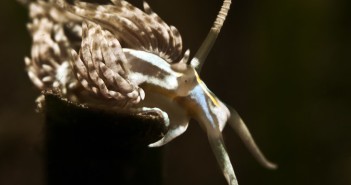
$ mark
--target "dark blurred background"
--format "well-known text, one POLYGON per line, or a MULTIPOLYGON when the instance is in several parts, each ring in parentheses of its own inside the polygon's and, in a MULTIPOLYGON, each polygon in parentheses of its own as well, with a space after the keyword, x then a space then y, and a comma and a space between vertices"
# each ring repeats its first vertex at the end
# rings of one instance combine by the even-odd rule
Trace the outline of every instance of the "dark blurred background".
MULTIPOLYGON (((201 76, 211 90, 226 103, 234 106, 243 117, 257 142, 268 158, 279 164, 279 169, 275 171, 265 170, 254 160, 233 131, 228 128, 224 129, 224 136, 240 185, 268 184, 291 185, 351 185, 351 73, 351 0, 264 0, 234 0, 229 16, 217 41, 204 66, 201 76)), ((39 92, 33 86, 25 73, 23 58, 30 53, 30 38, 25 26, 28 19, 26 9, 13 0, 0 1, 0 96, 0 185, 45 185, 45 176, 43 158, 43 115, 35 113, 34 101, 39 92)), ((206 135, 194 121, 186 133, 166 146, 165 167, 166 185, 203 184, 201 185, 226 184, 208 144, 206 135)), ((222 0, 147 0, 152 8, 168 23, 174 25, 180 30, 186 47, 194 53, 206 35, 221 5, 222 0)), ((140 7, 141 0, 131 1, 140 7)))

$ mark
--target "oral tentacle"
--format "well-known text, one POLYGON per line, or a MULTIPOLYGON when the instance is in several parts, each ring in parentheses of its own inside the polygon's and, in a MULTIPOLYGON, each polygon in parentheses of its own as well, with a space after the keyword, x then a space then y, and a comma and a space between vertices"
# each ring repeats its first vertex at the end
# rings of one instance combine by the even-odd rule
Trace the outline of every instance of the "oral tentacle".
POLYGON ((164 137, 158 141, 153 143, 149 144, 149 147, 159 147, 164 145, 168 143, 185 132, 186 131, 188 127, 188 123, 184 124, 178 125, 171 125, 168 131, 164 137))
POLYGON ((222 171, 222 172, 226 179, 229 185, 238 185, 238 182, 234 172, 234 170, 225 147, 222 137, 213 137, 209 135, 208 134, 208 139, 213 152, 222 171))
POLYGON ((252 154, 261 165, 268 169, 276 169, 277 165, 271 162, 266 158, 257 145, 254 140, 251 134, 246 125, 239 115, 236 110, 230 107, 227 108, 229 108, 231 113, 231 117, 229 118, 228 122, 232 128, 233 128, 244 143, 245 145, 252 154))

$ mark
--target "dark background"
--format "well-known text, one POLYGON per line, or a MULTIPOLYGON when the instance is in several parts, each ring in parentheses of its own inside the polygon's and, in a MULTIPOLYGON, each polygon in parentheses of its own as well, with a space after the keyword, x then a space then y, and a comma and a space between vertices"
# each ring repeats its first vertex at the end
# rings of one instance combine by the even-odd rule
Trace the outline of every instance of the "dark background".
MULTIPOLYGON (((217 41, 203 69, 201 76, 211 90, 226 103, 234 106, 245 120, 257 142, 268 158, 279 164, 279 169, 275 171, 266 170, 258 165, 234 133, 229 127, 224 130, 224 136, 240 185, 266 184, 293 185, 351 185, 351 76, 349 72, 351 68, 351 0, 260 0, 234 0, 229 16, 217 41)), ((25 73, 23 58, 29 54, 30 38, 25 26, 27 19, 27 10, 12 0, 0 1, 0 162, 0 185, 42 185, 45 181, 43 162, 43 116, 34 112, 34 101, 39 92, 33 86, 25 73)), ((187 132, 166 147, 165 165, 166 185, 203 184, 201 185, 226 184, 207 142, 206 135, 194 121, 187 132)), ((174 25, 180 30, 186 47, 194 53, 207 33, 222 2, 218 0, 148 0, 151 7, 168 23, 174 25)), ((140 7, 141 1, 132 1, 140 7)))

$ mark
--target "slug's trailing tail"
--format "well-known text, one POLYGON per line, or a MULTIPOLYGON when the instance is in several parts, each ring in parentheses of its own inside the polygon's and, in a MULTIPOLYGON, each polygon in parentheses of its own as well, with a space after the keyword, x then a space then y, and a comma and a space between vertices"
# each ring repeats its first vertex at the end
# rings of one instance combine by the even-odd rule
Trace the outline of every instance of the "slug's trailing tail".
POLYGON ((212 48, 218 36, 223 25, 231 5, 231 0, 224 0, 221 8, 212 27, 211 27, 210 31, 193 58, 190 63, 193 67, 197 69, 197 72, 200 72, 205 60, 212 48))

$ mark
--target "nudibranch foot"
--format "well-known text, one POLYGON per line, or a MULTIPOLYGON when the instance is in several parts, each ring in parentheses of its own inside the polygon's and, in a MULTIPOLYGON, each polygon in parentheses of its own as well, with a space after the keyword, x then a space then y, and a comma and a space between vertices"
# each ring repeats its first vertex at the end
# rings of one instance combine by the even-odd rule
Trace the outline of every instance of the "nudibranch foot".
POLYGON ((136 114, 147 114, 154 113, 156 114, 163 119, 163 123, 161 124, 163 124, 167 127, 169 127, 170 123, 170 121, 167 113, 160 109, 155 107, 153 108, 145 107, 141 107, 143 108, 136 108, 134 109, 132 108, 131 107, 130 112, 134 112, 136 114))
POLYGON ((169 129, 164 137, 158 141, 153 143, 149 144, 149 147, 158 147, 162 146, 166 144, 175 138, 179 136, 184 133, 187 129, 188 127, 188 123, 187 123, 183 125, 171 125, 169 128, 169 129))
POLYGON ((142 107, 142 108, 133 109, 131 110, 137 114, 147 114, 154 113, 156 114, 163 119, 163 122, 160 124, 164 124, 168 129, 167 133, 159 140, 155 142, 148 145, 150 147, 160 147, 168 143, 185 132, 187 130, 188 126, 188 121, 183 124, 174 124, 174 123, 170 125, 170 120, 168 114, 164 111, 160 109, 155 107, 153 108, 146 107, 142 107))

